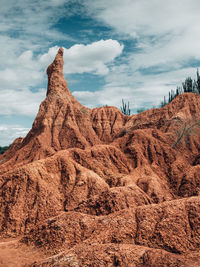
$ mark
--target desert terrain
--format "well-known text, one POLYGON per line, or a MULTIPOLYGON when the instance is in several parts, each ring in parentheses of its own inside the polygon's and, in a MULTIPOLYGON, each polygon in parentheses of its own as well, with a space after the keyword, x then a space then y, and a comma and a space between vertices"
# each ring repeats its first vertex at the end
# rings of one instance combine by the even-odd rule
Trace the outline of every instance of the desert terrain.
POLYGON ((200 96, 193 93, 185 93, 178 96, 170 103, 162 108, 151 109, 136 115, 127 116, 115 107, 106 106, 92 109, 84 107, 72 95, 63 74, 63 49, 60 48, 52 64, 47 68, 48 84, 46 98, 41 104, 31 129, 25 138, 18 138, 0 158, 0 267, 13 266, 125 266, 150 267, 175 266, 200 267, 200 96))

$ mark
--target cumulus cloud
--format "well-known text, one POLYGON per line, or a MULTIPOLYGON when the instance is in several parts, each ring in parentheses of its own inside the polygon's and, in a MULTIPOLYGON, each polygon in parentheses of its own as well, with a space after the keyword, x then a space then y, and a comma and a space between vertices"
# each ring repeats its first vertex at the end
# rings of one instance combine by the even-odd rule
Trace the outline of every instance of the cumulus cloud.
MULTIPOLYGON (((0 114, 23 114, 27 116, 31 116, 35 114, 38 106, 45 94, 45 90, 37 90, 33 92, 28 88, 35 87, 39 87, 45 80, 46 75, 45 71, 47 67, 53 60, 59 48, 58 45, 50 48, 46 54, 40 54, 34 58, 33 51, 29 50, 25 51, 17 57, 16 56, 6 64, 4 69, 0 70, 0 95, 1 99, 0 108, 0 114)), ((115 40, 110 39, 108 40, 101 40, 87 45, 77 44, 68 49, 64 48, 65 51, 64 56, 64 74, 79 73, 94 73, 100 75, 106 75, 109 71, 109 64, 112 64, 115 58, 121 54, 124 46, 115 40)))
POLYGON ((97 1, 99 0, 89 0, 85 2, 85 3, 91 15, 95 16, 98 19, 105 22, 115 28, 118 32, 125 33, 131 36, 146 36, 163 35, 164 32, 172 32, 176 33, 183 29, 187 29, 189 25, 193 25, 199 20, 198 11, 200 4, 198 0, 182 0, 181 2, 170 0, 163 2, 158 1, 160 0, 133 0, 124 0, 123 2, 119 0, 110 0, 109 2, 105 0, 97 1))
POLYGON ((40 102, 44 99, 46 91, 46 89, 41 89, 36 92, 33 92, 28 89, 26 90, 18 90, 20 91, 14 90, 1 90, 0 93, 0 100, 1 98, 0 105, 0 115, 13 115, 11 114, 19 115, 32 116, 36 115, 37 112, 39 107, 40 102))
POLYGON ((67 40, 71 40, 72 38, 66 34, 62 34, 57 30, 52 27, 67 11, 69 17, 71 13, 68 5, 64 6, 62 5, 66 4, 70 4, 74 0, 52 0, 48 1, 44 0, 38 0, 32 1, 20 0, 16 1, 12 0, 1 0, 1 11, 0 9, 1 25, 0 30, 4 33, 9 36, 13 39, 30 40, 34 43, 40 42, 40 45, 50 39, 59 40, 63 39, 67 40))
POLYGON ((115 87, 110 86, 106 86, 101 90, 92 92, 90 91, 74 91, 73 94, 82 104, 90 108, 100 107, 105 105, 118 107, 119 109, 122 105, 122 98, 125 102, 129 102, 131 110, 132 110, 132 114, 136 113, 136 110, 142 107, 146 109, 151 108, 154 106, 156 107, 160 102, 160 100, 163 95, 160 89, 160 85, 150 85, 152 86, 145 87, 135 90, 131 87, 127 86, 125 87, 119 86, 121 87, 113 86, 115 87), (157 90, 160 90, 160 94, 159 95, 157 90), (150 90, 155 93, 150 93, 150 90), (154 104, 152 106, 152 99, 154 104))
POLYGON ((36 87, 44 81, 44 69, 41 65, 36 55, 47 50, 49 47, 51 42, 62 40, 74 40, 66 34, 62 33, 57 29, 53 27, 58 20, 67 12, 67 17, 71 14, 67 4, 71 4, 72 0, 52 0, 48 1, 42 0, 31 1, 21 0, 16 1, 12 0, 1 0, 0 19, 1 17, 0 34, 0 59, 1 57, 0 66, 0 91, 7 89, 14 90, 21 90, 30 87, 36 87))
POLYGON ((199 35, 200 31, 198 26, 200 22, 199 12, 200 4, 199 0, 184 0, 175 2, 172 0, 167 1, 151 0, 134 0, 136 1, 126 0, 122 1, 118 0, 112 0, 108 2, 105 0, 100 1, 94 0, 88 0, 86 4, 89 13, 99 20, 112 27, 119 34, 129 36, 129 38, 134 38, 138 43, 138 48, 143 49, 140 53, 134 53, 131 59, 136 67, 143 66, 151 66, 157 64, 164 64, 168 62, 172 63, 176 61, 181 61, 191 59, 192 57, 200 59, 199 53, 197 52, 200 45, 200 39, 196 37, 199 35))
POLYGON ((43 72, 42 72, 38 70, 28 70, 22 67, 22 66, 17 69, 17 67, 15 70, 14 66, 11 68, 7 68, 1 71, 0 72, 0 81, 1 87, 0 91, 6 89, 18 89, 27 87, 32 86, 36 86, 41 83, 44 77, 43 72))
POLYGON ((129 73, 124 72, 124 68, 119 66, 114 68, 115 71, 111 71, 110 75, 106 79, 106 85, 101 88, 102 89, 94 92, 88 91, 74 91, 73 94, 82 104, 90 108, 94 108, 100 106, 106 105, 115 106, 119 108, 122 106, 122 99, 130 103, 130 107, 132 111, 132 114, 136 113, 137 109, 143 108, 148 109, 154 107, 159 107, 161 101, 164 95, 168 96, 168 92, 172 89, 175 89, 177 85, 181 85, 184 77, 190 76, 194 79, 195 73, 193 68, 187 68, 176 70, 171 71, 167 74, 164 72, 160 74, 153 74, 143 75, 138 71, 134 73, 134 76, 127 74, 129 73))
POLYGON ((118 56, 122 53, 124 46, 119 44, 119 42, 115 40, 110 39, 108 40, 102 40, 86 45, 75 45, 66 51, 65 58, 66 63, 64 69, 64 73, 75 73, 94 72, 97 74, 103 75, 108 74, 109 70, 106 64, 111 62, 118 56))
MULTIPOLYGON (((114 59, 122 53, 124 46, 115 40, 110 39, 108 40, 102 40, 86 45, 80 44, 76 44, 72 46, 72 47, 68 49, 64 48, 64 62, 65 60, 64 69, 64 74, 79 73, 93 73, 101 75, 106 75, 109 71, 107 64, 112 63, 114 59)), ((53 59, 58 50, 58 46, 50 48, 47 54, 45 54, 40 57, 40 61, 44 64, 46 64, 53 59)))
POLYGON ((29 129, 24 127, 22 127, 19 125, 0 125, 0 146, 4 146, 6 144, 10 144, 18 137, 23 137, 28 133, 29 129))
MULTIPOLYGON (((121 98, 127 97, 130 99, 136 99, 134 106, 145 105, 149 108, 153 105, 158 105, 164 95, 167 95, 169 90, 177 88, 186 77, 191 76, 194 78, 196 68, 200 63, 200 55, 197 50, 200 46, 200 40, 198 37, 200 33, 199 25, 200 21, 199 13, 200 3, 198 0, 169 1, 149 0, 126 0, 122 1, 118 0, 103 1, 93 0, 88 0, 84 2, 88 14, 103 24, 112 28, 114 33, 119 39, 130 40, 134 41, 133 50, 126 54, 123 58, 121 66, 113 66, 106 78, 106 84, 102 89, 102 93, 96 92, 103 96, 106 92, 119 107, 120 103, 118 99, 119 91, 114 88, 121 88, 121 98), (109 94, 108 88, 113 93, 109 94)), ((101 97, 98 98, 94 97, 94 102, 103 102, 101 97)), ((83 98, 83 92, 80 93, 76 92, 77 96, 80 95, 80 99, 83 98)), ((108 103, 107 96, 104 99, 104 103, 108 103)))
MULTIPOLYGON (((163 95, 167 95, 169 90, 174 89, 188 76, 194 77, 196 68, 200 63, 200 55, 197 50, 200 46, 199 30, 200 19, 199 12, 200 4, 198 0, 167 1, 153 0, 82 0, 39 0, 32 1, 20 0, 2 0, 0 12, 1 21, 0 30, 0 96, 1 100, 0 111, 1 115, 20 114, 31 116, 37 112, 39 104, 45 95, 45 91, 37 88, 45 87, 45 69, 52 61, 59 47, 55 45, 61 40, 70 42, 71 47, 65 48, 64 59, 64 73, 69 76, 74 73, 82 74, 89 73, 100 75, 105 83, 99 91, 77 91, 73 94, 85 105, 92 107, 106 104, 120 106, 122 98, 130 102, 132 108, 136 109, 142 106, 148 108, 159 103, 163 95), (91 43, 86 37, 84 44, 78 40, 78 33, 76 41, 65 33, 59 31, 59 27, 54 27, 61 18, 68 18, 76 14, 95 19, 94 24, 109 27, 110 37, 105 37, 103 31, 101 36, 106 39, 94 42, 95 38, 91 33, 92 39, 91 43), (123 44, 116 40, 123 40, 123 44), (119 56, 119 60, 114 61, 119 56)), ((88 27, 84 30, 90 31, 88 27)))

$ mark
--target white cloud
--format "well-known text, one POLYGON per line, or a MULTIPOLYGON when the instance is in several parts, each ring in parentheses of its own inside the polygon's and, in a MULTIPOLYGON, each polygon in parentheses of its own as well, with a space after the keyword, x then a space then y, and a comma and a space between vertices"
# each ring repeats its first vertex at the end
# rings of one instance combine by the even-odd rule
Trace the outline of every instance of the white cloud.
POLYGON ((119 42, 115 40, 110 39, 108 40, 102 40, 86 45, 80 45, 82 44, 72 46, 70 49, 65 49, 65 54, 64 58, 66 63, 65 62, 64 71, 66 73, 75 73, 94 72, 100 75, 104 75, 108 74, 109 70, 105 63, 110 63, 118 56, 122 53, 124 46, 119 44, 119 42))
POLYGON ((128 100, 131 93, 131 88, 129 87, 112 87, 106 86, 101 90, 92 92, 90 91, 74 91, 73 94, 82 104, 90 108, 94 108, 98 106, 102 106, 106 105, 113 106, 118 106, 118 108, 121 104, 122 96, 122 91, 123 93, 123 99, 128 100))
POLYGON ((1 71, 0 72, 0 81, 1 87, 0 91, 6 89, 20 89, 31 86, 35 86, 41 83, 42 82, 44 77, 43 72, 42 72, 35 70, 29 70, 22 67, 18 68, 15 69, 13 65, 13 68, 6 68, 5 70, 1 71))
POLYGON ((105 0, 97 1, 99 0, 88 0, 85 4, 87 7, 90 14, 94 16, 98 19, 105 22, 109 25, 115 28, 118 32, 125 33, 131 36, 135 33, 134 36, 147 36, 162 35, 166 32, 179 32, 188 27, 188 25, 194 25, 199 19, 198 11, 200 6, 199 0, 188 0, 176 1, 170 0, 163 2, 156 0, 126 0, 122 1, 118 0, 110 0, 109 2, 105 0))
MULTIPOLYGON (((1 0, 0 19, 1 17, 0 34, 0 96, 1 100, 0 109, 0 114, 19 114, 31 116, 36 113, 39 105, 45 94, 45 90, 32 92, 30 88, 39 88, 44 86, 46 68, 52 61, 59 47, 53 45, 60 40, 73 40, 69 35, 61 33, 54 25, 63 17, 67 18, 75 13, 77 9, 68 3, 79 3, 84 4, 88 15, 93 17, 103 26, 109 26, 114 30, 110 32, 110 39, 86 44, 81 44, 76 40, 71 48, 65 49, 64 58, 64 73, 69 75, 73 73, 91 73, 104 76, 106 84, 99 91, 89 92, 74 92, 75 96, 84 104, 91 107, 106 104, 120 106, 122 97, 135 109, 145 105, 157 105, 164 94, 180 85, 184 78, 195 75, 195 69, 190 67, 193 60, 200 61, 200 56, 198 52, 200 45, 200 27, 200 18, 199 14, 200 4, 198 0, 167 1, 153 0, 85 0, 81 1, 77 0, 37 0, 33 1, 19 0, 1 0), (133 51, 129 42, 129 51, 126 55, 126 39, 133 41, 133 51), (122 55, 120 59, 121 65, 116 65, 115 58, 122 55), (124 40, 125 47, 117 41, 112 39, 124 40)), ((81 13, 78 6, 78 15, 86 13, 81 13)))
POLYGON ((200 29, 198 25, 200 24, 200 18, 199 14, 200 4, 199 0, 188 0, 176 1, 170 0, 166 1, 154 0, 123 0, 125 1, 116 0, 106 1, 88 0, 86 5, 89 13, 99 20, 112 27, 121 36, 125 34, 131 38, 136 39, 139 48, 143 49, 138 53, 136 52, 130 57, 132 65, 134 65, 134 69, 145 66, 152 66, 162 64, 172 64, 177 61, 181 63, 183 61, 189 60, 193 58, 200 60, 200 55, 197 50, 200 46, 200 40, 198 37, 200 33, 200 29))
MULTIPOLYGON (((46 54, 40 54, 34 58, 33 51, 28 50, 10 60, 0 72, 0 96, 1 100, 0 107, 0 115, 15 114, 23 114, 26 116, 36 115, 36 112, 40 103, 44 97, 45 93, 45 89, 33 92, 28 88, 33 87, 37 87, 45 81, 45 77, 46 75, 45 70, 54 58, 59 48, 58 46, 50 48, 46 54)), ((64 65, 64 74, 75 73, 95 73, 99 75, 106 75, 109 71, 109 67, 108 65, 112 63, 114 59, 122 53, 123 47, 118 41, 110 39, 108 40, 102 40, 87 45, 77 44, 68 49, 65 48, 64 57, 65 64, 64 65)))
POLYGON ((1 98, 0 105, 0 115, 16 115, 35 116, 37 113, 39 106, 39 105, 44 98, 45 97, 46 89, 41 89, 34 93, 27 89, 28 90, 23 90, 19 91, 15 90, 1 90, 0 93, 0 100, 1 98))
MULTIPOLYGON (((167 1, 153 0, 112 0, 108 1, 104 0, 86 0, 85 5, 87 12, 102 24, 111 27, 119 39, 131 40, 135 43, 132 52, 131 50, 120 60, 124 63, 120 66, 113 66, 106 78, 106 84, 101 91, 89 94, 88 98, 98 105, 107 104, 120 106, 122 97, 132 100, 132 106, 135 108, 142 106, 148 103, 148 108, 154 105, 158 105, 162 99, 163 95, 167 95, 169 90, 174 89, 181 84, 186 77, 191 76, 195 78, 195 70, 196 64, 192 69, 192 62, 196 61, 200 63, 200 55, 198 52, 200 45, 200 40, 198 37, 200 34, 200 18, 199 14, 200 4, 198 0, 167 1)), ((75 92, 75 95, 89 105, 89 102, 83 92, 75 92)))
POLYGON ((0 90, 11 89, 15 89, 17 90, 37 86, 44 82, 45 75, 45 70, 47 66, 45 66, 40 62, 39 58, 35 56, 32 50, 26 50, 18 55, 18 51, 16 47, 15 52, 11 50, 11 54, 9 56, 9 48, 8 51, 5 47, 5 55, 2 56, 2 60, 0 63, 0 90))
MULTIPOLYGON (((36 56, 40 52, 47 51, 52 42, 63 40, 74 40, 69 36, 61 32, 57 29, 53 27, 58 20, 65 15, 70 16, 71 13, 67 6, 63 6, 64 3, 70 3, 70 0, 52 0, 48 1, 44 0, 33 0, 35 1, 20 0, 16 1, 12 0, 1 0, 0 17, 0 78, 0 127, 6 119, 1 115, 10 115, 7 123, 12 125, 4 125, 4 127, 8 127, 4 132, 2 127, 0 130, 0 143, 3 145, 10 143, 14 138, 24 134, 23 129, 26 129, 19 125, 18 130, 11 116, 22 114, 21 119, 23 116, 32 116, 36 115, 40 103, 45 95, 45 90, 37 89, 43 86, 44 80, 45 70, 36 56)), ((22 124, 27 124, 22 121, 22 124)))
POLYGON ((67 40, 72 38, 67 35, 63 34, 56 30, 51 27, 67 12, 68 17, 71 13, 68 6, 63 6, 64 3, 67 4, 72 2, 72 0, 50 0, 52 1, 40 0, 32 1, 20 0, 16 1, 12 0, 1 0, 1 7, 0 11, 1 23, 1 30, 13 37, 13 39, 17 39, 30 40, 34 43, 38 41, 43 43, 49 39, 60 40, 67 40))
POLYGON ((0 146, 3 146, 11 144, 15 139, 19 137, 23 137, 28 133, 29 129, 24 127, 22 127, 19 125, 0 125, 0 146))
POLYGON ((90 91, 74 91, 73 94, 82 104, 90 108, 94 108, 98 106, 108 105, 113 106, 120 108, 122 105, 122 99, 130 103, 130 107, 133 112, 142 107, 148 109, 154 107, 159 107, 161 101, 164 95, 168 96, 168 92, 176 89, 176 85, 180 85, 184 77, 192 76, 190 77, 195 78, 195 73, 193 68, 188 68, 177 70, 170 71, 167 75, 164 73, 156 75, 154 74, 143 75, 139 72, 135 72, 133 76, 129 76, 125 71, 124 73, 124 68, 117 67, 119 68, 115 67, 114 69, 106 79, 106 84, 101 90, 92 92, 90 91))
POLYGON ((0 29, 1 34, 0 35, 0 90, 11 89, 24 90, 25 88, 37 86, 44 81, 44 65, 43 67, 35 56, 39 52, 47 50, 51 42, 62 40, 74 40, 66 34, 62 33, 57 29, 53 27, 56 22, 65 15, 70 16, 70 11, 67 5, 63 6, 64 2, 66 4, 71 2, 71 0, 50 0, 52 1, 38 0, 32 1, 20 0, 16 1, 12 0, 1 0, 0 18, 1 22, 0 29))
MULTIPOLYGON (((76 44, 72 46, 72 47, 68 49, 64 48, 64 74, 79 73, 94 73, 100 75, 104 75, 108 74, 109 70, 107 64, 112 63, 114 59, 122 53, 124 46, 115 40, 110 39, 108 40, 102 40, 86 45, 80 44, 76 44)), ((48 53, 41 56, 39 61, 46 65, 53 60, 58 50, 58 46, 56 46, 49 49, 48 53)))
MULTIPOLYGON (((68 49, 64 48, 64 62, 65 60, 64 69, 64 74, 75 73, 95 73, 101 75, 107 74, 109 71, 107 64, 112 63, 116 57, 122 53, 124 46, 115 40, 110 39, 108 40, 102 40, 86 45, 80 44, 76 44, 68 49)), ((60 47, 56 46, 53 47, 49 48, 48 53, 40 54, 36 57, 33 56, 33 51, 27 50, 18 56, 13 54, 5 63, 6 57, 1 63, 0 78, 0 82, 1 88, 10 87, 20 88, 24 88, 24 86, 33 86, 43 82, 45 70, 47 67, 53 60, 60 47)))

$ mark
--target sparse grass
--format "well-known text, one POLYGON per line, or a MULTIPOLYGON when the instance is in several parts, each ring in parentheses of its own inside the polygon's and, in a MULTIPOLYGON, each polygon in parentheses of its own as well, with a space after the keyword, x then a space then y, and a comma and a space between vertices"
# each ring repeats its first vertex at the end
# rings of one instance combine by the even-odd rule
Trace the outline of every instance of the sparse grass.
POLYGON ((82 106, 81 111, 82 113, 86 115, 88 114, 88 111, 83 107, 82 106))

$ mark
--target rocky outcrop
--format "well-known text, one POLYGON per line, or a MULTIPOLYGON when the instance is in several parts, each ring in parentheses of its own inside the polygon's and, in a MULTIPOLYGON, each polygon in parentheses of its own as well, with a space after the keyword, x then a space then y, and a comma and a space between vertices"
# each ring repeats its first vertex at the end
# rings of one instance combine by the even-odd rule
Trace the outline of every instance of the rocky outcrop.
MULTIPOLYGON (((200 266, 199 256, 200 216, 200 188, 199 161, 200 141, 199 136, 200 96, 190 93, 180 95, 162 109, 152 109, 137 115, 126 116, 114 107, 105 107, 89 109, 81 105, 71 94, 63 74, 63 49, 59 49, 54 61, 47 69, 48 85, 46 98, 41 104, 32 128, 26 137, 17 139, 0 159, 0 235, 3 240, 11 238, 18 244, 10 249, 10 243, 0 242, 0 252, 2 244, 8 248, 7 253, 13 249, 19 253, 23 250, 30 256, 30 250, 36 251, 37 259, 30 258, 29 265, 36 266, 200 266)), ((0 263, 7 261, 0 256, 0 263)), ((21 262, 26 262, 20 256, 21 262)))

